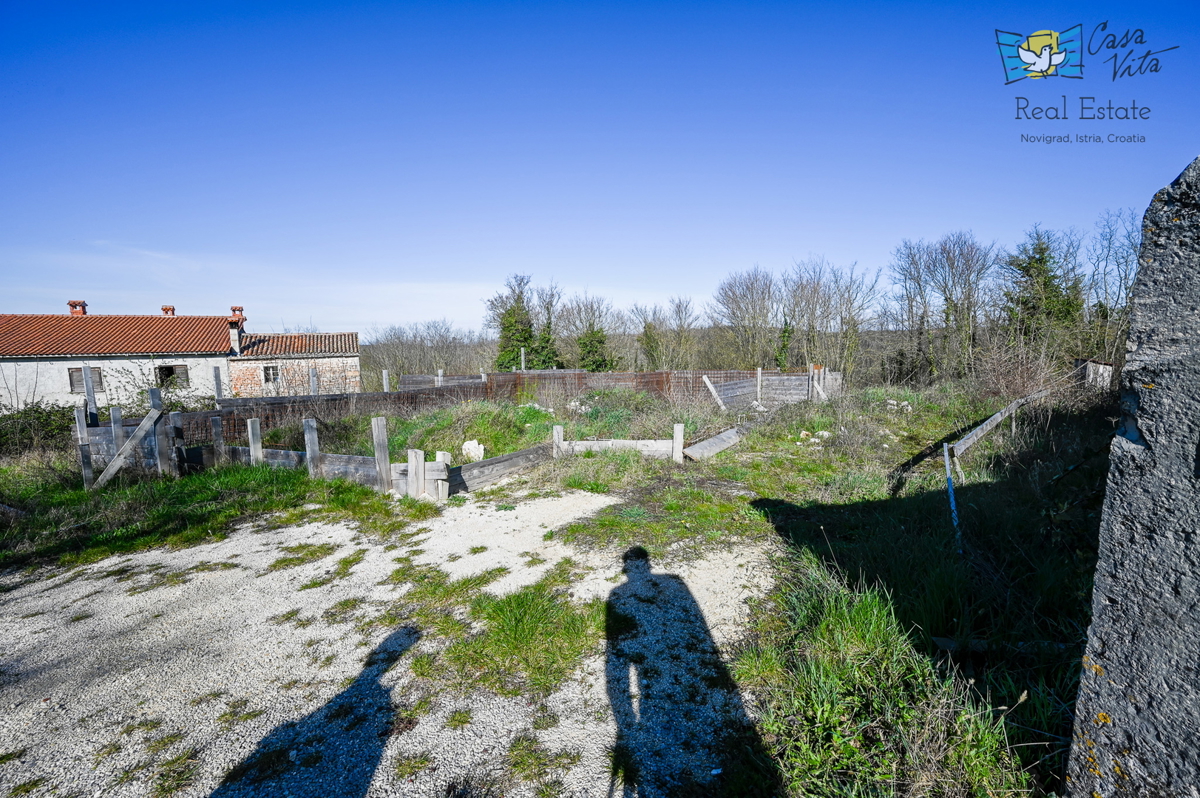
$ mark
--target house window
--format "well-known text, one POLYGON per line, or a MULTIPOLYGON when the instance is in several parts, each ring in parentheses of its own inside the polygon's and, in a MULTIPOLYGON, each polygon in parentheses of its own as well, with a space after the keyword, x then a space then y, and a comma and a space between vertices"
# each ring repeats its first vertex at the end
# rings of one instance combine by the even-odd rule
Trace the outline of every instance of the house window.
MULTIPOLYGON (((83 368, 69 368, 70 393, 85 393, 83 374, 83 368)), ((98 367, 91 367, 91 376, 94 391, 101 392, 105 390, 103 384, 101 369, 98 367)))
POLYGON ((156 366, 156 381, 158 386, 163 387, 168 386, 178 388, 186 388, 190 386, 188 367, 184 365, 176 365, 172 366, 156 366))
POLYGON ((278 366, 263 366, 263 380, 264 384, 271 384, 278 383, 280 379, 280 371, 278 366))

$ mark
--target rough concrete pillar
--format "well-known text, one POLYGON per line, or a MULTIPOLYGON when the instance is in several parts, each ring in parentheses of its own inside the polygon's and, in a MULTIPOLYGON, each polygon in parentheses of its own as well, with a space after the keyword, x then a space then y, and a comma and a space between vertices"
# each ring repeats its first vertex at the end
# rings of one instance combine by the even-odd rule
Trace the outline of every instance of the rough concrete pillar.
POLYGON ((1093 613, 1083 665, 1067 784, 1072 798, 1128 796, 1195 796, 1200 782, 1200 445, 1200 358, 1196 357, 1200 329, 1200 162, 1198 158, 1169 186, 1156 194, 1145 216, 1139 272, 1131 294, 1132 309, 1126 363, 1121 375, 1121 422, 1113 441, 1093 594, 1093 613))

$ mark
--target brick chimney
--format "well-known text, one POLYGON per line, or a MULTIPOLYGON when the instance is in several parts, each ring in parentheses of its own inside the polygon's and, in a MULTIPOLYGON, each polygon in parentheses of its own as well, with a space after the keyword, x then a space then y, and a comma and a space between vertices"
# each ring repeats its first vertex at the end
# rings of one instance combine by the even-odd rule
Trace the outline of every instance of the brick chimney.
POLYGON ((87 302, 80 300, 72 300, 67 302, 70 309, 70 315, 75 316, 83 316, 87 315, 86 306, 87 308, 87 302))
POLYGON ((243 306, 231 306, 231 314, 228 320, 230 341, 231 349, 235 355, 240 355, 241 348, 240 341, 246 319, 243 313, 243 306))
POLYGON ((175 316, 175 306, 171 305, 163 305, 161 308, 164 316, 175 316))

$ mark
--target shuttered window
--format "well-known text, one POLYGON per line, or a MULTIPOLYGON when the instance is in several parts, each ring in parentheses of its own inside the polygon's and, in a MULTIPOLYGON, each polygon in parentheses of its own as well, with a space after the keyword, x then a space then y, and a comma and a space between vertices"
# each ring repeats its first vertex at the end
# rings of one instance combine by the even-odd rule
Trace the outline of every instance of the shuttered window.
POLYGON ((177 388, 186 388, 190 386, 188 367, 184 365, 176 365, 172 366, 160 366, 156 367, 156 371, 157 383, 160 387, 170 385, 177 388))
POLYGON ((263 366, 263 380, 265 384, 278 383, 280 376, 278 366, 263 366))
MULTIPOLYGON (((70 393, 85 393, 83 374, 83 368, 68 368, 69 375, 70 393)), ((103 384, 101 368, 97 367, 91 367, 91 374, 94 392, 102 392, 105 390, 103 384)))

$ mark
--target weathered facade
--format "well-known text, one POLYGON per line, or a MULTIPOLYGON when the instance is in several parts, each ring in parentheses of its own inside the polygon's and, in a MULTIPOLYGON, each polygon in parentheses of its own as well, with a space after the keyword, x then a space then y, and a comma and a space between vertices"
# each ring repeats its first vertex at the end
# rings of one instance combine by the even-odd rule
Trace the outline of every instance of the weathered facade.
POLYGON ((230 316, 176 316, 174 306, 163 306, 161 315, 88 315, 86 301, 69 301, 69 314, 0 314, 0 406, 19 408, 36 401, 60 405, 77 405, 85 398, 85 372, 91 376, 97 405, 133 405, 148 387, 167 386, 180 397, 213 397, 218 374, 225 396, 305 395, 310 391, 309 368, 317 368, 320 392, 356 392, 360 389, 357 333, 301 334, 262 334, 246 332, 242 306, 233 306, 230 316))
POLYGON ((361 390, 357 333, 260 334, 247 333, 242 336, 240 354, 229 359, 230 383, 234 395, 242 397, 306 395, 311 391, 311 369, 316 369, 318 393, 353 393, 361 390))

